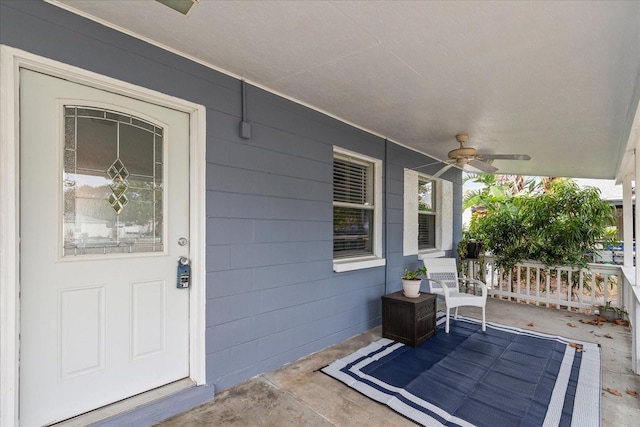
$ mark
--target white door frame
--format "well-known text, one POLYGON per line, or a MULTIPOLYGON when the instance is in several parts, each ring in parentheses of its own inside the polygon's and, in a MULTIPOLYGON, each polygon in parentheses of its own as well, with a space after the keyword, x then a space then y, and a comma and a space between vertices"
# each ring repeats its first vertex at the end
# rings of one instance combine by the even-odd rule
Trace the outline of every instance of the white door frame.
POLYGON ((19 68, 25 68, 41 72, 81 84, 131 97, 184 112, 190 115, 190 254, 192 269, 192 281, 189 306, 190 360, 190 378, 198 385, 206 385, 205 358, 205 276, 206 272, 205 263, 205 183, 206 107, 78 68, 0 44, 0 326, 0 425, 19 425, 19 353, 20 309, 19 294, 20 288, 19 265, 20 196, 19 127, 19 68))

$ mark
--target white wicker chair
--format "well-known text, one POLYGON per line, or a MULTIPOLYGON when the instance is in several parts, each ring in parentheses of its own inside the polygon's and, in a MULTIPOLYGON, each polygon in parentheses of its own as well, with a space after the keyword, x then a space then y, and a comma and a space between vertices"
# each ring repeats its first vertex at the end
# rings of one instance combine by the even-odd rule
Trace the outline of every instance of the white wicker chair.
POLYGON ((482 331, 486 331, 485 309, 488 289, 485 283, 475 279, 458 279, 457 267, 455 258, 424 258, 424 264, 427 269, 427 279, 429 280, 430 292, 444 296, 446 307, 446 324, 445 331, 449 334, 449 314, 451 308, 455 308, 455 313, 454 318, 457 318, 459 306, 474 306, 482 308, 482 331), (480 286, 482 293, 481 295, 474 295, 460 292, 459 287, 464 282, 480 286))

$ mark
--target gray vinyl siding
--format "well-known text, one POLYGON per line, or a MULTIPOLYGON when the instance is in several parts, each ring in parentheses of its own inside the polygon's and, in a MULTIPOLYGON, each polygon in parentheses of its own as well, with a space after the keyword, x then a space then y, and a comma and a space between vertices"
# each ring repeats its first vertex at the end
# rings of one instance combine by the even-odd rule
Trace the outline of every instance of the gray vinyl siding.
MULTIPOLYGON (((252 127, 252 139, 240 138, 238 132, 241 109, 241 81, 40 1, 4 1, 0 2, 0 43, 207 106, 206 231, 206 316, 207 382, 220 391, 258 374, 278 367, 380 324, 380 295, 401 289, 400 277, 402 269, 419 265, 416 256, 404 257, 402 253, 403 219, 403 168, 434 162, 429 158, 261 89, 247 84, 247 115, 252 127), (386 199, 383 203, 383 251, 386 255, 387 266, 334 274, 332 267, 332 168, 333 145, 383 160, 386 199)), ((453 168, 443 176, 454 183, 454 243, 460 239, 461 219, 461 173, 453 168)), ((434 173, 441 165, 419 170, 434 173)))

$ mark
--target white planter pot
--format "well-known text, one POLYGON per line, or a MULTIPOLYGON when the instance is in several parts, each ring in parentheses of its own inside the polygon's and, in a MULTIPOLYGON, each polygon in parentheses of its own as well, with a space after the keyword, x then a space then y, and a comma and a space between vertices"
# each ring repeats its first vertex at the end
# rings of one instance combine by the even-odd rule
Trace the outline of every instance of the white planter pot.
POLYGON ((614 310, 610 309, 609 310, 601 309, 600 312, 600 316, 604 318, 608 321, 611 322, 615 321, 618 317, 616 312, 614 310))
POLYGON ((403 287, 403 292, 406 297, 411 298, 417 298, 420 294, 420 288, 422 280, 410 280, 402 279, 403 287))

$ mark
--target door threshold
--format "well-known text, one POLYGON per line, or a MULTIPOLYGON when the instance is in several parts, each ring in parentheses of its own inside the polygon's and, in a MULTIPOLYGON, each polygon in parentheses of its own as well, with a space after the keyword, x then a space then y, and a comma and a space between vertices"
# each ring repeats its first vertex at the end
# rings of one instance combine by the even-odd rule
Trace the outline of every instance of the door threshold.
POLYGON ((164 398, 170 395, 195 386, 194 381, 189 378, 185 378, 131 397, 97 409, 77 416, 51 425, 57 427, 82 427, 103 421, 107 419, 164 398))

